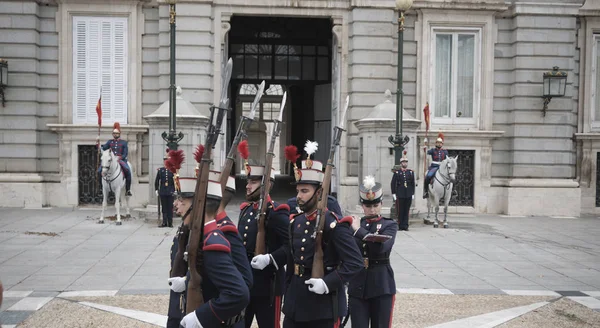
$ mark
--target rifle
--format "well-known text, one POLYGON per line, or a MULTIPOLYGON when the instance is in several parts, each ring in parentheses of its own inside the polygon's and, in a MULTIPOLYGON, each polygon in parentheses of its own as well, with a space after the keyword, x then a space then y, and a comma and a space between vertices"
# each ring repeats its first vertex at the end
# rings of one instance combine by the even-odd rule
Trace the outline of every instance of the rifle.
POLYGON ((264 254, 266 253, 266 214, 268 203, 268 196, 271 186, 271 178, 272 163, 274 156, 274 148, 276 140, 279 136, 281 131, 282 118, 287 96, 287 92, 285 92, 280 106, 280 111, 279 118, 274 120, 274 126, 270 141, 269 148, 266 157, 265 169, 262 178, 260 199, 259 204, 260 204, 259 215, 257 223, 258 227, 255 250, 255 255, 264 254))
MULTIPOLYGON (((256 109, 264 92, 265 84, 264 79, 259 86, 253 102, 250 113, 248 117, 242 115, 241 121, 238 127, 236 134, 229 151, 225 162, 222 168, 220 178, 220 183, 222 188, 222 192, 225 193, 225 189, 227 182, 229 176, 236 156, 235 152, 238 145, 243 138, 246 137, 246 131, 249 126, 254 120, 256 109)), ((225 198, 221 201, 224 202, 225 198)))
POLYGON ((315 240, 315 252, 313 257, 312 274, 312 278, 322 278, 324 275, 324 257, 322 245, 322 240, 325 223, 324 211, 327 207, 328 194, 330 188, 332 171, 334 164, 335 153, 336 149, 339 145, 342 133, 344 131, 343 127, 345 119, 345 114, 349 104, 349 95, 346 99, 345 106, 340 124, 334 127, 334 134, 326 167, 322 184, 322 192, 318 201, 316 222, 316 228, 312 236, 315 240))
POLYGON ((204 303, 201 284, 202 278, 200 273, 203 265, 203 254, 200 248, 204 233, 204 228, 205 210, 209 171, 211 160, 212 151, 217 141, 229 101, 227 97, 227 92, 232 70, 232 59, 230 58, 225 69, 222 79, 221 97, 219 107, 211 106, 211 112, 205 145, 205 149, 199 169, 196 185, 190 224, 191 228, 189 242, 187 246, 190 280, 188 285, 186 314, 196 310, 200 306, 204 303))

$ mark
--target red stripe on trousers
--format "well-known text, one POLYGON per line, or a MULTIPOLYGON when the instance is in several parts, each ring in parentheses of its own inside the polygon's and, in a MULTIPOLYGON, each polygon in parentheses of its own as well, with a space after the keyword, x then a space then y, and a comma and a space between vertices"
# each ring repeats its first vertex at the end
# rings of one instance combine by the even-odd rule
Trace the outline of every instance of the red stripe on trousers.
POLYGON ((275 317, 274 328, 280 328, 281 310, 281 296, 276 296, 275 299, 275 317))
POLYGON ((332 328, 339 328, 340 324, 340 319, 338 318, 336 322, 335 320, 334 327, 332 328))
POLYGON ((390 315, 389 324, 389 328, 392 328, 393 314, 395 302, 395 293, 392 298, 392 303, 390 315))

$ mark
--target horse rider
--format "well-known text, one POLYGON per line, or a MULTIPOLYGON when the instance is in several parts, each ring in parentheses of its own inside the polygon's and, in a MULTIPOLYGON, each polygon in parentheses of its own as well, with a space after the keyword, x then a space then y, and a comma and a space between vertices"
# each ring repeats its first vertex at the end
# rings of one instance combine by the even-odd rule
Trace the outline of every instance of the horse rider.
POLYGON ((312 328, 337 327, 341 318, 347 314, 346 292, 344 286, 363 268, 362 257, 356 244, 353 240, 350 225, 352 221, 351 217, 340 218, 332 212, 327 210, 322 213, 321 220, 325 220, 322 242, 324 275, 322 278, 310 278, 315 248, 315 239, 311 237, 317 226, 317 210, 318 200, 323 193, 322 184, 324 176, 322 163, 309 159, 302 161, 302 169, 296 169, 296 179, 297 201, 302 213, 290 216, 290 243, 271 254, 254 256, 252 266, 257 269, 263 269, 268 266, 282 267, 287 264, 288 276, 283 309, 284 317, 283 328, 308 327, 312 328))
MULTIPOLYGON (((262 328, 274 328, 280 326, 280 321, 282 298, 285 288, 285 272, 284 265, 277 265, 272 259, 269 266, 253 270, 254 283, 252 288, 250 302, 245 312, 245 328, 251 328, 255 315, 258 325, 262 328)), ((247 254, 247 260, 249 264, 254 257, 257 240, 259 211, 261 206, 260 200, 263 189, 261 185, 262 179, 265 172, 265 165, 250 165, 246 163, 245 167, 246 177, 246 202, 241 204, 238 226, 247 254)), ((266 233, 265 239, 266 253, 273 253, 289 244, 288 225, 289 227, 290 207, 286 204, 280 204, 272 200, 269 191, 264 192, 267 202, 265 227, 266 233)), ((273 169, 269 174, 273 187, 274 175, 273 169)))
POLYGON ((415 187, 415 176, 414 171, 408 168, 408 160, 406 156, 406 151, 404 151, 404 155, 401 159, 401 168, 394 172, 391 183, 392 196, 395 203, 399 229, 405 231, 409 231, 409 214, 412 201, 414 199, 415 187))
MULTIPOLYGON (((164 166, 157 169, 155 181, 155 191, 156 195, 160 197, 161 207, 163 220, 161 225, 158 227, 173 227, 173 205, 174 199, 173 194, 175 191, 174 179, 174 174, 164 166)), ((168 157, 168 153, 165 153, 163 160, 167 161, 168 157)))
MULTIPOLYGON (((203 243, 201 247, 204 265, 198 270, 202 277, 202 290, 205 303, 184 316, 186 305, 180 303, 185 303, 185 293, 189 274, 184 277, 177 277, 169 278, 172 291, 176 289, 183 294, 174 300, 171 293, 168 323, 177 323, 185 328, 231 327, 242 320, 242 314, 249 301, 249 290, 241 274, 233 263, 230 244, 225 235, 216 222, 217 213, 222 197, 221 185, 215 181, 209 181, 206 194, 203 243), (177 319, 171 316, 171 302, 175 304, 182 314, 183 318, 179 321, 170 319, 177 319)), ((176 210, 184 216, 182 226, 190 224, 190 214, 196 186, 196 178, 179 178, 180 192, 175 203, 176 210)))
POLYGON ((393 220, 380 216, 383 203, 383 186, 372 177, 366 177, 359 189, 360 200, 364 214, 363 218, 353 217, 352 228, 354 232, 354 239, 363 256, 364 266, 358 275, 350 281, 348 289, 351 320, 353 328, 371 327, 376 328, 386 328, 391 326, 396 290, 393 270, 390 264, 390 255, 398 229, 397 225, 393 220))
MULTIPOLYGON (((99 148, 103 151, 109 149, 111 149, 115 155, 119 156, 119 163, 125 176, 126 180, 126 196, 132 196, 131 189, 131 169, 129 165, 127 160, 128 152, 128 145, 127 141, 120 139, 121 131, 119 122, 114 122, 113 129, 112 133, 113 139, 107 141, 107 142, 99 148)), ((98 167, 98 172, 100 175, 102 167, 98 167)), ((97 137, 97 142, 99 142, 99 137, 97 137)))
POLYGON ((434 177, 436 172, 438 169, 441 162, 449 156, 448 150, 443 148, 444 139, 444 135, 440 132, 436 140, 435 144, 435 148, 432 148, 427 151, 427 155, 431 155, 432 161, 429 166, 428 171, 425 178, 425 182, 423 188, 424 189, 423 198, 428 198, 428 187, 432 177, 434 177))

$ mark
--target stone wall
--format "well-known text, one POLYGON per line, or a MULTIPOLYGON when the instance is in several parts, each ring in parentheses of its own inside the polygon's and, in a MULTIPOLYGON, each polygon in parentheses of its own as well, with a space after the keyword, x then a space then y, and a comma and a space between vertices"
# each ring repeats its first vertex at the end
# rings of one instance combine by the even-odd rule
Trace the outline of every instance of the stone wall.
MULTIPOLYGON (((159 98, 159 92, 160 88, 159 81, 159 8, 155 5, 143 8, 144 20, 144 33, 142 37, 142 116, 146 116, 152 113, 159 107, 162 102, 168 100, 168 92, 164 99, 159 98)), ((144 135, 142 150, 142 174, 148 174, 150 165, 149 156, 149 139, 148 135, 144 135)), ((150 176, 150 182, 153 182, 153 176, 150 176)))
POLYGON ((498 35, 495 50, 495 76, 493 130, 504 130, 506 135, 493 143, 492 166, 492 176, 499 178, 545 178, 574 179, 576 171, 576 149, 571 137, 577 130, 577 113, 579 70, 579 52, 577 48, 577 18, 565 15, 543 15, 528 13, 515 15, 514 7, 497 19, 498 35), (545 116, 542 115, 543 101, 543 72, 552 70, 553 65, 568 73, 567 87, 565 97, 552 99, 545 116))
MULTIPOLYGON (((397 42, 398 14, 394 9, 372 8, 356 8, 352 9, 349 19, 349 50, 348 73, 351 110, 348 116, 351 121, 356 121, 365 117, 381 102, 381 94, 387 89, 392 90, 394 102, 396 98, 397 80, 397 42)), ((403 70, 404 108, 413 116, 415 108, 416 80, 416 43, 414 36, 414 27, 415 15, 410 15, 405 18, 403 70)), ((358 131, 354 124, 348 124, 348 167, 347 176, 357 176, 358 172, 359 144, 358 131)))
POLYGON ((8 60, 8 86, 5 91, 6 107, 0 107, 0 173, 57 173, 59 169, 57 136, 48 130, 45 124, 57 122, 58 94, 58 44, 55 23, 56 6, 39 4, 33 1, 0 1, 0 57, 8 60))

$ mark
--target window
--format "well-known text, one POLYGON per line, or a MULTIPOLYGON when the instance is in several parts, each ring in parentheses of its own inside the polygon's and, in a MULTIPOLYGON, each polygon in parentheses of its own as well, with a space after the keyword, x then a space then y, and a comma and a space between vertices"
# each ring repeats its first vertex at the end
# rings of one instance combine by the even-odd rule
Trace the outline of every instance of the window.
MULTIPOLYGON (((260 118, 261 121, 269 122, 278 118, 283 94, 283 87, 277 83, 269 86, 265 92, 257 109, 256 118, 260 118)), ((240 89, 240 94, 243 98, 242 103, 242 115, 249 116, 253 99, 258 89, 256 85, 252 84, 243 84, 240 89)))
POLYGON ((127 123, 127 76, 128 72, 127 61, 127 17, 90 17, 78 16, 73 18, 73 107, 74 123, 82 123, 97 124, 97 115, 95 109, 102 89, 102 122, 114 122, 127 123))
POLYGON ((479 106, 479 81, 480 47, 479 30, 462 30, 458 31, 434 29, 432 41, 433 54, 431 58, 432 62, 432 79, 430 96, 433 119, 442 124, 473 125, 475 121, 479 106))
POLYGON ((593 40, 592 63, 592 103, 595 123, 594 126, 597 127, 600 125, 600 34, 595 34, 593 40))

